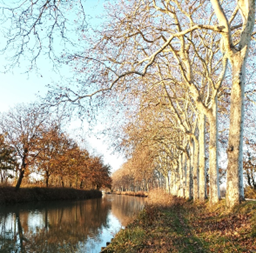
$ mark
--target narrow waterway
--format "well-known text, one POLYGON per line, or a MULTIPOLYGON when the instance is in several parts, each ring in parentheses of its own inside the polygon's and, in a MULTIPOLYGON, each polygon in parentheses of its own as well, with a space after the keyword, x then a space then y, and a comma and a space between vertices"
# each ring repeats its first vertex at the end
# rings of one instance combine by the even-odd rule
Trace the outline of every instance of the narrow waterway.
POLYGON ((111 195, 103 195, 103 199, 97 199, 81 201, 65 202, 46 202, 22 204, 16 205, 0 206, 0 252, 55 252, 79 252, 98 253, 102 247, 106 246, 106 242, 110 241, 113 236, 131 220, 133 216, 139 212, 144 207, 144 199, 138 197, 122 196, 109 194, 111 195))

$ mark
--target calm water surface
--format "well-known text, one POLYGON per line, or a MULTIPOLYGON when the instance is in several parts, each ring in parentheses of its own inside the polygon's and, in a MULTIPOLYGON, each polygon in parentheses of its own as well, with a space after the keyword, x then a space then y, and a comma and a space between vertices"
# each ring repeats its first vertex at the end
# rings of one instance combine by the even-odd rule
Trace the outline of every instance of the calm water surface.
POLYGON ((14 205, 4 206, 0 206, 0 252, 55 252, 79 252, 98 253, 102 247, 106 246, 106 242, 110 241, 112 237, 132 219, 132 217, 142 209, 144 205, 144 199, 136 197, 112 195, 106 195, 101 199, 97 199, 81 201, 65 202, 45 202, 14 205))

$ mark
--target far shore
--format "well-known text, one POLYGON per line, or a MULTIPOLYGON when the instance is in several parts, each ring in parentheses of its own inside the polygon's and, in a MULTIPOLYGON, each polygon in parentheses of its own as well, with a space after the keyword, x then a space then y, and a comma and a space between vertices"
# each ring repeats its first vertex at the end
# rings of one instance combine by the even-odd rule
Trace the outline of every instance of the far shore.
POLYGON ((112 192, 113 194, 122 195, 134 196, 141 197, 148 197, 148 192, 142 191, 132 192, 134 191, 121 191, 123 192, 118 191, 114 191, 112 192))
POLYGON ((15 187, 8 186, 4 187, 0 187, 0 205, 5 204, 25 203, 28 202, 46 201, 67 200, 83 200, 97 198, 102 198, 102 192, 98 190, 84 190, 69 188, 60 188, 62 187, 57 188, 35 187, 20 188, 18 191, 15 191, 15 187))

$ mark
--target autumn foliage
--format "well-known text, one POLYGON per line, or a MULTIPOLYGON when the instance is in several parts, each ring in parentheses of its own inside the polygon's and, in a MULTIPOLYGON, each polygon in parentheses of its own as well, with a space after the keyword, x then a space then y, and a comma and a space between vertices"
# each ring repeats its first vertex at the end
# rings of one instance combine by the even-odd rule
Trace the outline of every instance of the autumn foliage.
POLYGON ((1 115, 0 122, 0 132, 2 133, 0 141, 0 169, 1 181, 7 181, 10 176, 14 179, 9 182, 16 185, 16 190, 18 190, 22 182, 26 185, 31 185, 51 187, 69 187, 81 189, 90 189, 111 188, 110 166, 104 164, 102 157, 89 154, 89 152, 84 148, 79 147, 78 143, 62 130, 61 119, 57 119, 48 111, 37 104, 20 105, 1 115))

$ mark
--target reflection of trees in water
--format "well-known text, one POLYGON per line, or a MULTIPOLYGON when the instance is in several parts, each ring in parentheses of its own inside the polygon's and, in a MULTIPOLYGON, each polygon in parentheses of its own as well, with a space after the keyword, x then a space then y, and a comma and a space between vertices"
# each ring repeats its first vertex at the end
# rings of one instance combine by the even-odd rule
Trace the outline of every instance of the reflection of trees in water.
MULTIPOLYGON (((14 230, 11 230, 6 226, 10 219, 12 219, 13 214, 5 214, 1 215, 0 213, 0 252, 10 252, 18 247, 15 247, 17 243, 16 242, 17 235, 16 226, 12 228, 14 230), (10 233, 14 232, 14 236, 11 236, 10 233)), ((15 220, 15 215, 14 218, 15 220)))
POLYGON ((24 246, 24 241, 28 241, 27 240, 24 235, 19 214, 19 213, 20 212, 16 211, 12 214, 5 214, 1 217, 0 215, 0 225, 1 223, 0 232, 0 252, 14 252, 12 251, 19 252, 26 252, 24 246))
POLYGON ((144 206, 145 198, 135 197, 129 196, 125 196, 117 195, 113 198, 112 205, 112 211, 113 215, 117 217, 120 222, 121 222, 122 226, 125 226, 131 221, 135 214, 136 214, 140 211, 141 211, 144 206))
POLYGON ((106 198, 73 202, 63 202, 45 203, 25 204, 3 207, 0 208, 0 253, 5 252, 85 252, 82 250, 86 242, 92 247, 96 246, 101 243, 102 238, 101 233, 104 228, 108 230, 109 222, 108 215, 111 209, 114 216, 119 219, 122 225, 125 226, 132 216, 142 208, 143 204, 143 199, 126 196, 111 195, 106 198))
POLYGON ((69 203, 69 205, 61 203, 53 205, 45 205, 45 208, 38 209, 37 213, 40 213, 43 223, 40 227, 34 228, 30 228, 28 224, 28 220, 33 218, 30 210, 24 211, 24 207, 16 209, 13 221, 12 229, 9 233, 11 238, 6 238, 6 233, 5 228, 7 227, 4 221, 6 220, 5 216, 0 211, 2 229, 1 228, 0 243, 1 248, 0 253, 4 247, 6 252, 11 252, 11 250, 6 250, 9 244, 8 248, 13 250, 18 247, 20 252, 62 252, 72 252, 76 250, 79 242, 85 242, 90 235, 90 237, 97 236, 103 228, 107 226, 107 216, 111 203, 100 199, 69 203))

